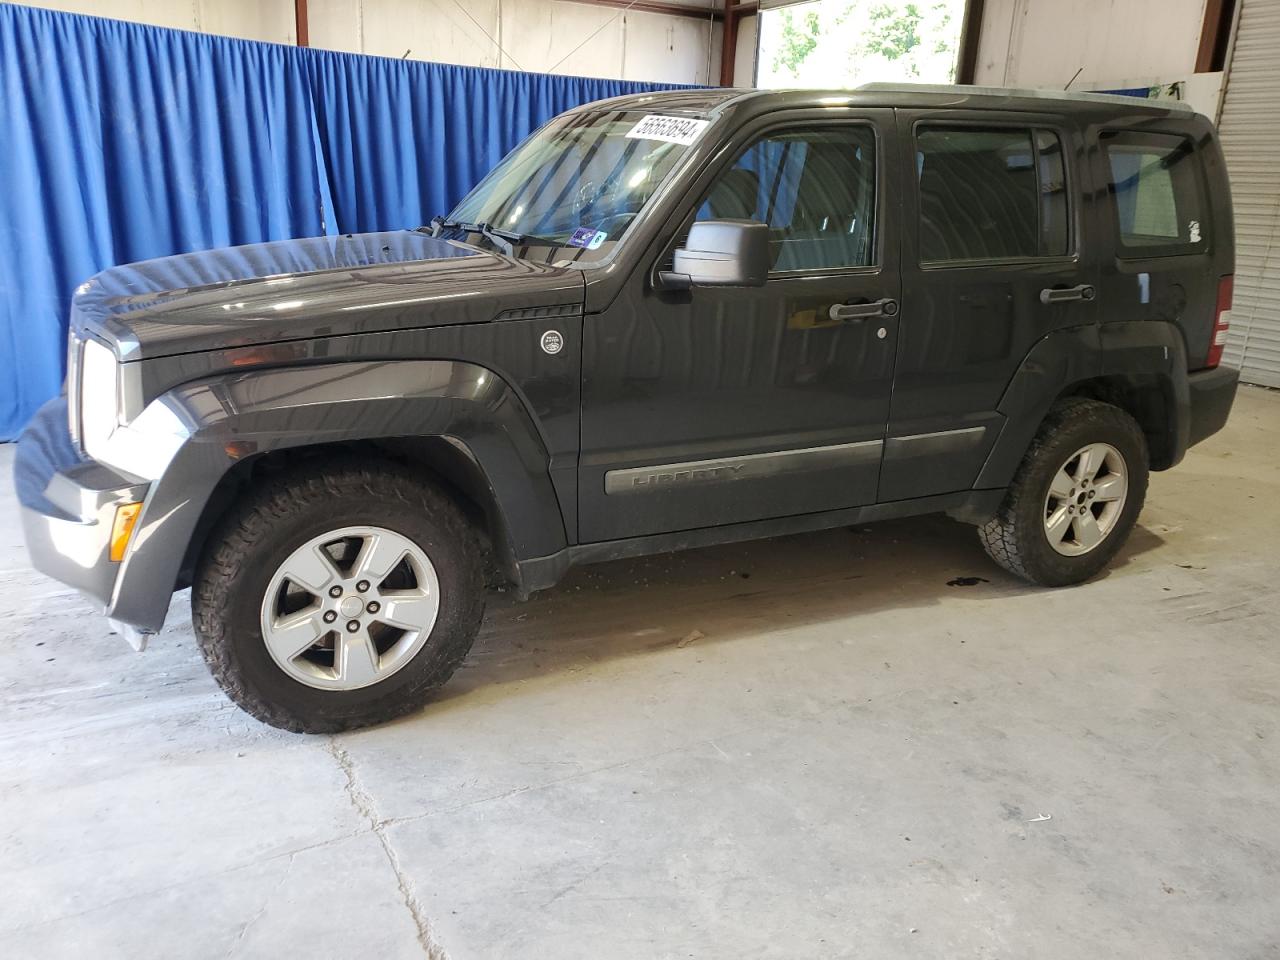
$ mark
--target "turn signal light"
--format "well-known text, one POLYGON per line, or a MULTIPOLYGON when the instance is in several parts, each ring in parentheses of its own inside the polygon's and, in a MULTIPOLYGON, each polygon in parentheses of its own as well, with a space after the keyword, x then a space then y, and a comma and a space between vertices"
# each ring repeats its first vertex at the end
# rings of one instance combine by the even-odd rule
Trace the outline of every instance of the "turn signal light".
POLYGON ((1206 363, 1206 368, 1215 368, 1220 364, 1227 339, 1233 300, 1233 276, 1229 275, 1220 278, 1212 337, 1206 363))
POLYGON ((123 504, 117 507, 114 518, 111 535, 109 556, 112 562, 118 562, 123 559, 142 506, 141 502, 123 504))

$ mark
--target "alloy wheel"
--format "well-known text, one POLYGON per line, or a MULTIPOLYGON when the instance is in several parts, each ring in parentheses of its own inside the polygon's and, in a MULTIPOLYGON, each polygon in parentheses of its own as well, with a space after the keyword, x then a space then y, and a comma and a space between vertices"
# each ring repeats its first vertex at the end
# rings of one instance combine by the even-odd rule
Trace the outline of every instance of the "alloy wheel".
POLYGON ((1078 556, 1088 553, 1104 541, 1121 517, 1128 492, 1128 475, 1124 459, 1116 448, 1106 443, 1092 443, 1078 450, 1061 466, 1052 479, 1044 504, 1044 530, 1049 543, 1057 553, 1067 556, 1078 556))
POLYGON ((353 690, 379 683, 409 663, 425 644, 436 622, 440 607, 439 582, 434 566, 422 547, 400 534, 381 527, 352 526, 331 531, 302 544, 285 559, 270 581, 261 605, 262 638, 271 657, 290 677, 308 686, 328 690, 353 690))

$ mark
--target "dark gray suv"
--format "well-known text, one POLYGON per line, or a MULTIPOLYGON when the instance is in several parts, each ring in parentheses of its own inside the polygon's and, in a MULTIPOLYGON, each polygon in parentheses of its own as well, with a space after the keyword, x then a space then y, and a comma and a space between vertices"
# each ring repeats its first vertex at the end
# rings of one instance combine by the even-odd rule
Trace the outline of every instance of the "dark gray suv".
POLYGON ((585 106, 553 120, 511 154, 449 214, 418 230, 257 244, 109 268, 77 291, 70 320, 67 396, 45 406, 21 438, 15 471, 34 565, 92 597, 138 647, 163 624, 172 592, 190 585, 198 643, 223 690, 258 719, 296 731, 333 731, 387 719, 419 706, 464 658, 481 622, 487 584, 507 583, 522 595, 553 585, 572 564, 943 510, 973 524, 997 563, 1034 584, 1068 585, 1095 575, 1121 547, 1142 508, 1149 470, 1166 470, 1227 420, 1238 374, 1220 365, 1234 273, 1230 190, 1212 124, 1177 104, 967 88, 865 88, 850 92, 689 91, 626 97, 585 106))

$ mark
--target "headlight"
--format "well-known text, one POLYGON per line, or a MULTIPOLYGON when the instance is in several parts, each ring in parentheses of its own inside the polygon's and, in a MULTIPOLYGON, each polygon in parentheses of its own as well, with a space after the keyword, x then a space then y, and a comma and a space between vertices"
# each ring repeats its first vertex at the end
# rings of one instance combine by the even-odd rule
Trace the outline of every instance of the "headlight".
POLYGON ((79 431, 83 448, 90 458, 101 460, 106 452, 106 444, 121 419, 121 399, 118 364, 113 351, 93 339, 85 339, 80 361, 78 402, 79 408, 79 431))
MULTIPOLYGON (((111 349, 96 340, 85 338, 73 345, 73 359, 68 378, 68 409, 72 437, 87 456, 105 465, 136 473, 140 439, 132 435, 128 427, 138 421, 143 411, 140 363, 120 363, 111 349)), ((148 446, 143 439, 141 447, 148 446)))
POLYGON ((66 387, 69 434, 74 445, 78 448, 82 449, 79 415, 80 411, 80 385, 79 372, 83 342, 71 329, 68 334, 66 387))

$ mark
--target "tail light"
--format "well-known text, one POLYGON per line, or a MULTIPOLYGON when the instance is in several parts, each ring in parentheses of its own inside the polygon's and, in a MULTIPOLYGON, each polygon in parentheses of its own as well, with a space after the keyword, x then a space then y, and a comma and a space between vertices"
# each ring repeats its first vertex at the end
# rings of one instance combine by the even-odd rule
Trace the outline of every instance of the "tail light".
POLYGON ((1206 362, 1206 368, 1215 368, 1220 364, 1227 339, 1233 298, 1233 276, 1228 275, 1221 277, 1218 289, 1212 336, 1206 362))

